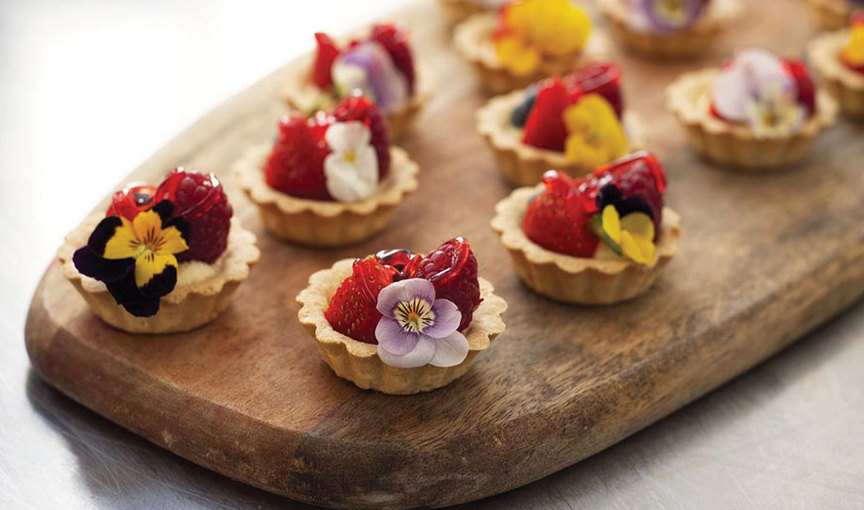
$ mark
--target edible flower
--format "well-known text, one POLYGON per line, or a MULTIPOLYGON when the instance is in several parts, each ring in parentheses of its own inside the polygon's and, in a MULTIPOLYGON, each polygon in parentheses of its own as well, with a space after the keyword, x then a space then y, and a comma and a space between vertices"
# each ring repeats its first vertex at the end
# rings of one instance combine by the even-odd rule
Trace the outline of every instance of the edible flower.
POLYGON ((189 234, 188 223, 180 217, 171 219, 174 204, 164 199, 151 209, 137 213, 131 221, 123 216, 109 216, 101 220, 89 237, 87 244, 75 252, 73 259, 76 268, 81 274, 103 282, 118 304, 134 316, 147 317, 157 314, 161 297, 173 291, 177 279, 177 260, 175 255, 188 249, 187 241, 189 234))
POLYGON ((843 63, 847 66, 859 72, 864 73, 864 15, 859 15, 854 18, 850 28, 848 42, 842 50, 840 56, 843 63))
POLYGON ((569 0, 518 0, 505 6, 501 12, 501 21, 493 36, 493 41, 496 54, 505 68, 518 75, 528 75, 534 72, 540 65, 543 55, 562 56, 580 52, 586 44, 591 28, 590 20, 586 13, 569 0))
POLYGON ((335 60, 332 70, 332 76, 337 92, 341 98, 358 91, 370 98, 376 103, 383 112, 388 112, 403 104, 409 96, 408 82, 395 66, 392 59, 383 46, 376 42, 371 41, 360 43, 344 52, 335 60))
POLYGON ((568 107, 563 114, 565 123, 569 134, 566 141, 565 154, 568 160, 588 168, 596 168, 622 156, 626 153, 628 146, 627 137, 614 109, 607 100, 598 94, 589 94, 584 96, 575 104, 568 107))
POLYGON ((378 295, 376 308, 383 316, 377 324, 375 335, 378 342, 377 353, 385 364, 399 368, 416 368, 428 364, 439 367, 448 367, 458 365, 467 357, 469 345, 465 336, 457 330, 461 319, 461 313, 452 301, 445 299, 437 299, 433 284, 428 280, 419 278, 410 278, 385 286, 378 295))
POLYGON ((656 249, 654 242, 654 224, 651 216, 643 212, 632 212, 622 217, 614 205, 610 204, 604 207, 601 212, 592 219, 591 227, 610 249, 620 256, 625 256, 638 264, 651 265, 654 261, 656 249))
POLYGON ((378 179, 378 161, 377 154, 371 143, 371 130, 360 121, 336 122, 329 126, 325 134, 325 140, 332 152, 325 157, 323 164, 327 190, 333 198, 341 202, 354 202, 365 199, 376 191, 378 179))
POLYGON ((634 11, 635 16, 644 18, 646 28, 660 32, 674 32, 683 30, 690 27, 698 21, 709 4, 709 0, 635 0, 636 9, 634 11))

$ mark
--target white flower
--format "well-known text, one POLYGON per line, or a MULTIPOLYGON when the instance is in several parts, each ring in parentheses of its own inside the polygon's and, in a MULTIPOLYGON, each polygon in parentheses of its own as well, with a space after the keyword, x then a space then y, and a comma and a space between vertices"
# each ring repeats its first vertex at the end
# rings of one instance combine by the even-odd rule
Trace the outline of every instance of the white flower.
POLYGON ((763 83, 759 90, 747 103, 747 122, 754 134, 759 138, 767 138, 787 135, 797 131, 802 124, 806 115, 804 108, 797 103, 794 91, 789 89, 783 81, 775 81, 763 83))
POLYGON ((737 52, 730 66, 722 71, 714 82, 712 91, 714 104, 718 112, 726 119, 737 122, 747 122, 749 117, 748 106, 754 97, 758 97, 764 85, 777 82, 783 83, 783 88, 794 88, 795 84, 784 69, 782 61, 768 51, 758 48, 748 48, 737 52))
POLYGON ((371 132, 363 123, 356 121, 334 123, 325 132, 325 139, 332 152, 324 159, 324 169, 327 190, 334 199, 341 202, 355 202, 366 198, 375 192, 378 182, 378 163, 377 154, 371 143, 371 132))

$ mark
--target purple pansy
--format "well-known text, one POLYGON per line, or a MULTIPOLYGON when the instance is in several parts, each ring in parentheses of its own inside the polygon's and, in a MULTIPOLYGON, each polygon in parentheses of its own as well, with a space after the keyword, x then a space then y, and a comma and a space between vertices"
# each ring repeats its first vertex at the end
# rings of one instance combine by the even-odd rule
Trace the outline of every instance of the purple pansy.
POLYGON ((381 110, 386 113, 406 102, 409 95, 407 79, 396 68, 390 56, 382 45, 376 42, 366 42, 358 44, 344 52, 335 62, 332 71, 334 82, 341 95, 346 95, 358 90, 368 97, 372 98, 381 110))
POLYGON ((701 17, 709 3, 709 0, 635 0, 636 10, 649 29, 661 32, 675 32, 688 28, 697 22, 701 17))
POLYGON ((457 329, 461 320, 461 313, 452 301, 445 299, 437 299, 433 284, 425 279, 411 278, 388 285, 379 292, 376 309, 383 315, 376 328, 375 334, 378 341, 377 353, 385 364, 400 368, 415 368, 429 364, 440 367, 448 367, 457 365, 464 361, 469 351, 468 340, 457 329))

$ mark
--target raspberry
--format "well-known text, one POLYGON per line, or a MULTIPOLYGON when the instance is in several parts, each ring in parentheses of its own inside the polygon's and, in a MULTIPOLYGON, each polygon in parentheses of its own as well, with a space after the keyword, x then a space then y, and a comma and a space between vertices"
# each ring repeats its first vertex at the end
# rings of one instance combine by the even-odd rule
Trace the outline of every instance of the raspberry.
POLYGON ((372 101, 361 95, 352 95, 345 98, 337 107, 334 113, 335 119, 340 122, 355 121, 363 122, 371 131, 371 143, 375 149, 378 159, 379 181, 384 179, 390 172, 390 145, 387 121, 380 113, 379 109, 372 101))
POLYGON ((171 217, 182 217, 188 222, 190 229, 188 243, 189 249, 177 255, 177 261, 196 260, 211 264, 225 251, 233 212, 221 184, 213 174, 202 174, 195 171, 178 168, 171 171, 155 192, 156 201, 169 200, 175 205, 171 217))
POLYGON ((544 173, 543 182, 546 188, 531 200, 523 219, 523 231, 529 239, 548 250, 577 257, 593 257, 599 240, 590 229, 589 224, 594 211, 587 210, 578 193, 575 181, 564 173, 553 170, 544 173))
POLYGON ((425 256, 420 262, 417 268, 416 277, 425 278, 432 282, 436 291, 436 298, 447 299, 453 302, 462 314, 459 330, 465 330, 471 323, 474 311, 481 301, 478 278, 478 264, 467 240, 457 237, 446 242, 425 256))
POLYGON ((552 78, 542 83, 539 87, 534 106, 528 116, 523 136, 523 143, 537 148, 563 152, 568 132, 562 116, 564 111, 571 102, 570 95, 560 78, 552 78))
POLYGON ((620 69, 612 62, 601 62, 591 64, 564 77, 563 81, 572 94, 571 103, 575 103, 582 96, 592 93, 598 93, 612 105, 619 119, 623 116, 623 100, 620 88, 620 69))
POLYGON ((351 275, 344 280, 332 298, 324 316, 335 330, 358 341, 373 344, 378 344, 375 336, 375 329, 382 316, 376 307, 378 294, 380 290, 393 282, 396 272, 394 268, 380 264, 373 256, 354 261, 351 275))
POLYGON ((319 88, 324 89, 331 87, 333 83, 331 71, 334 62, 340 54, 340 50, 333 40, 327 34, 321 33, 316 33, 315 35, 317 46, 315 58, 313 65, 312 76, 313 83, 319 88))
POLYGON ((415 71, 413 57, 408 41, 408 32, 392 24, 375 24, 372 29, 370 40, 377 42, 382 45, 390 56, 395 66, 403 75, 407 82, 409 95, 414 93, 415 87, 415 71))
POLYGON ((326 121, 322 118, 317 119, 316 123, 312 124, 301 114, 297 113, 281 119, 279 128, 280 134, 265 165, 265 180, 270 187, 296 197, 319 200, 332 200, 326 186, 323 163, 329 151, 323 135, 326 130, 326 121))
POLYGON ((112 198, 112 203, 108 208, 106 212, 106 216, 121 216, 131 221, 140 212, 150 208, 155 204, 153 200, 156 191, 155 187, 147 185, 130 185, 122 190, 115 192, 112 198))
POLYGON ((814 114, 816 107, 816 91, 814 83, 805 65, 799 61, 795 60, 784 60, 783 65, 787 73, 792 77, 796 84, 797 92, 797 100, 806 109, 808 117, 814 114))

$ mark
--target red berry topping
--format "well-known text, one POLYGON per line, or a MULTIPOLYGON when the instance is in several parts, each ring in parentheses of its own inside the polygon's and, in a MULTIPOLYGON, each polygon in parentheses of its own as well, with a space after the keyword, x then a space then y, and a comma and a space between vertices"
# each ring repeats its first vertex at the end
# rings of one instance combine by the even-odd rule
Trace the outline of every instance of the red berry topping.
POLYGON ((331 71, 334 62, 341 52, 338 47, 332 39, 327 34, 321 33, 316 33, 315 36, 317 44, 317 48, 312 73, 312 78, 313 82, 318 88, 325 89, 333 85, 333 81, 331 71))
POLYGON ((576 182, 564 173, 553 170, 545 174, 543 180, 545 189, 530 202, 523 220, 523 231, 530 240, 551 251, 578 257, 590 257, 594 255, 599 240, 589 227, 591 217, 595 211, 587 209, 576 188, 576 182))
POLYGON ((788 59, 783 61, 784 68, 795 81, 798 93, 797 101, 804 106, 807 112, 808 116, 812 116, 815 111, 816 105, 816 90, 815 85, 805 65, 800 61, 788 59))
POLYGON ((623 116, 623 100, 620 88, 620 69, 612 62, 600 62, 591 64, 564 77, 564 82, 572 94, 571 103, 575 103, 582 96, 592 93, 598 93, 608 101, 614 108, 619 118, 623 116))
POLYGON ((397 272, 394 268, 381 264, 373 256, 354 261, 352 275, 344 280, 332 298, 324 316, 335 330, 358 341, 373 344, 378 344, 375 336, 375 329, 382 316, 376 308, 377 298, 381 289, 392 283, 397 272))
POLYGON ((416 277, 419 265, 423 261, 423 256, 404 249, 397 249, 395 250, 389 250, 379 251, 375 257, 378 262, 396 269, 398 273, 394 280, 397 281, 404 279, 416 277))
POLYGON ((279 135, 265 167, 265 180, 270 187, 296 197, 319 200, 333 200, 326 188, 323 163, 325 158, 330 152, 324 137, 327 125, 326 118, 317 118, 315 122, 311 122, 301 114, 297 113, 280 120, 279 135))
POLYGON ((453 302, 462 314, 459 330, 464 330, 469 326, 473 318, 473 313, 481 301, 478 278, 478 263, 470 247, 468 240, 458 237, 447 241, 424 257, 417 268, 416 277, 428 279, 433 283, 436 291, 436 298, 447 299, 453 302))
POLYGON ((390 56, 395 66, 403 75, 407 81, 409 94, 413 94, 415 87, 415 71, 412 53, 409 44, 409 39, 407 31, 392 24, 377 24, 373 26, 370 40, 377 42, 383 46, 390 56))
POLYGON ((131 221, 140 212, 146 210, 155 205, 153 198, 156 192, 156 188, 148 185, 130 185, 122 190, 115 192, 112 198, 112 203, 108 208, 106 212, 106 216, 121 216, 131 221))
POLYGON ((522 141, 527 145, 543 149, 563 152, 568 132, 563 117, 564 111, 571 102, 571 98, 561 78, 551 78, 540 84, 534 106, 527 119, 522 141))
POLYGON ((378 158, 379 180, 383 180, 389 173, 390 167, 390 146, 387 122, 373 102, 361 95, 353 95, 345 98, 334 112, 335 119, 340 122, 355 121, 363 122, 371 131, 371 143, 375 149, 378 158))
POLYGON ((173 217, 183 217, 189 224, 188 250, 177 254, 178 261, 198 260, 207 263, 212 263, 225 251, 230 227, 230 221, 233 211, 221 184, 213 174, 202 174, 195 171, 178 168, 171 171, 156 191, 156 201, 169 200, 174 204, 173 217))

